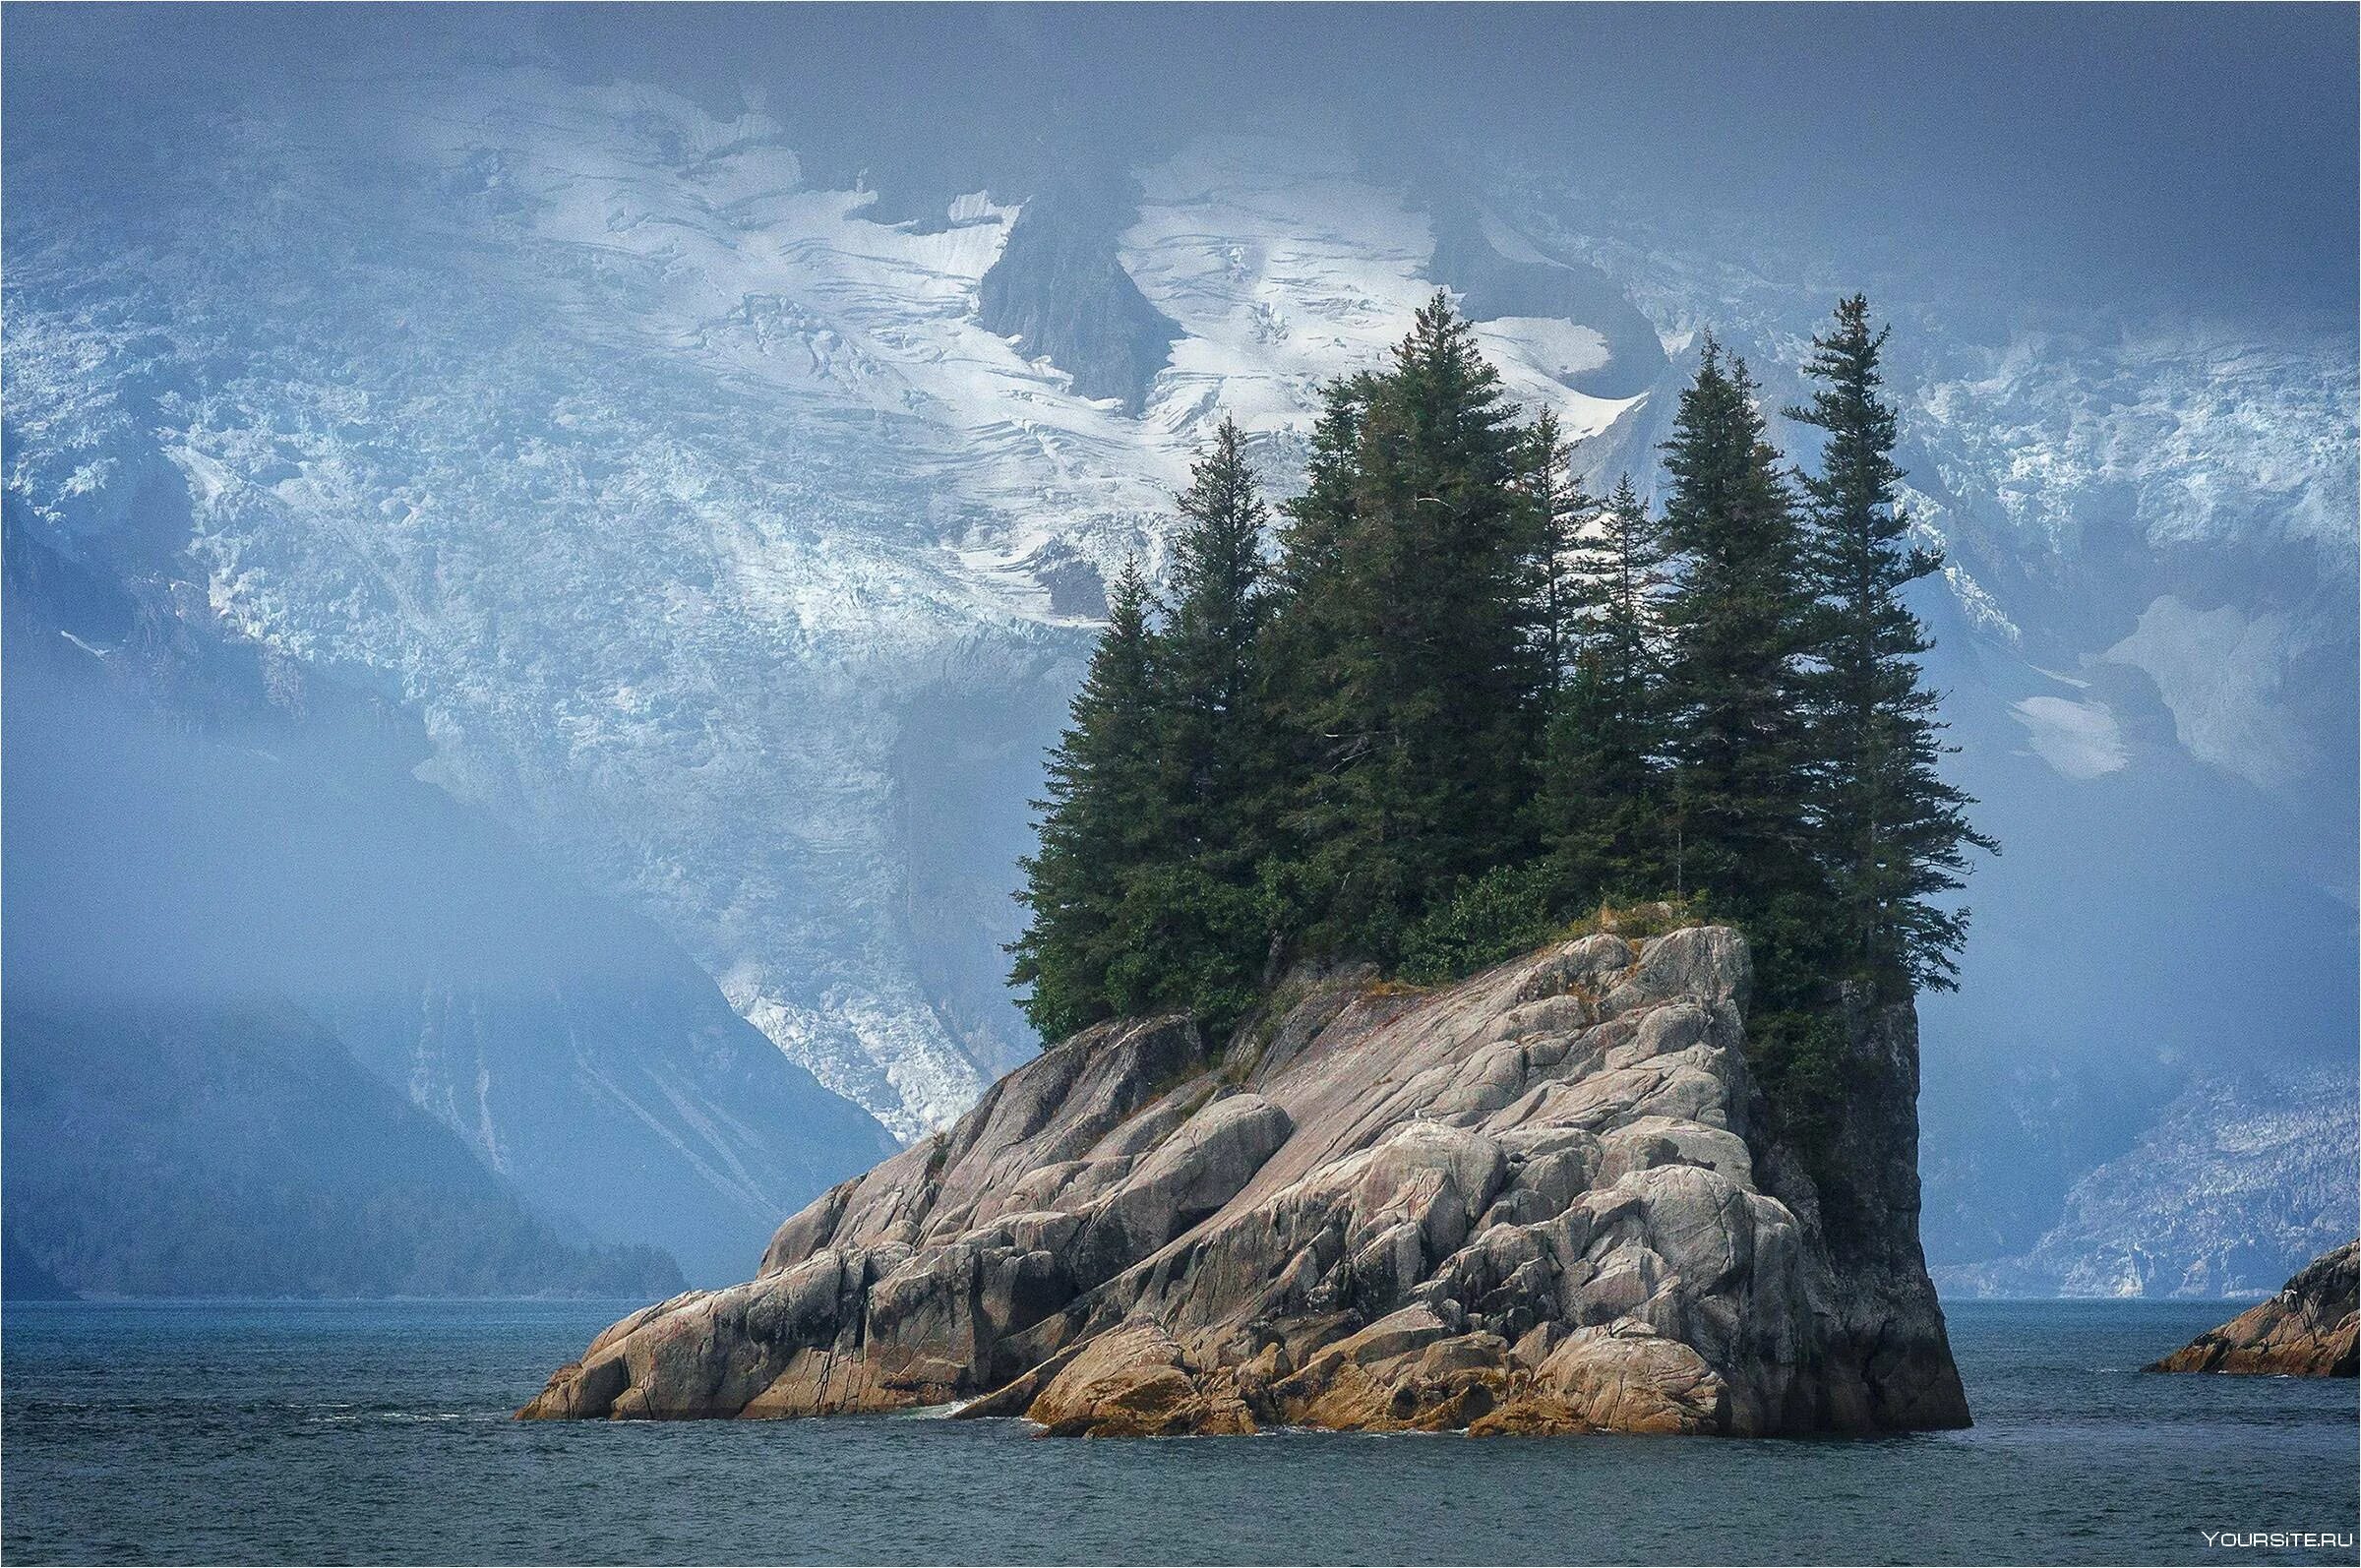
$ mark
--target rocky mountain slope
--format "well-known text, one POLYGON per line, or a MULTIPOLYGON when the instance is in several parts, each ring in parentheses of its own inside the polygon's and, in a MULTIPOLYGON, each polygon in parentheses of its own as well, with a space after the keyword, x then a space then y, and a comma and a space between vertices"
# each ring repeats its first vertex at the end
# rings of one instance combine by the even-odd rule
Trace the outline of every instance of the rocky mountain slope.
MULTIPOLYGON (((171 582, 173 614, 254 646, 286 683, 351 681, 417 726, 419 776, 689 957, 743 1016, 822 1083, 912 1139, 946 1123, 1034 1048, 1002 986, 1027 813, 1114 563, 1136 552, 1155 567, 1190 448, 1217 413, 1237 415, 1278 486, 1292 484, 1320 380, 1375 363, 1430 288, 1459 293, 1520 401, 1557 406, 1592 466, 1647 473, 1703 329, 1747 354, 1777 406, 1835 289, 1862 284, 1901 322, 1893 363, 1916 516, 1953 565, 1923 598, 1963 780, 2011 853, 1979 873, 1964 992, 1928 1001, 1929 1248, 1954 1265, 2024 1253, 2057 1223, 2071 1184, 2126 1148, 2187 1082, 2256 1050, 2327 1060, 2352 1038, 2355 383, 2350 334, 2043 313, 2021 298, 1914 298, 1911 271, 1862 278, 1852 259, 1674 226, 1641 194, 1585 189, 1561 151, 1431 169, 1396 147, 1177 123, 1076 147, 1046 116, 1022 178, 989 139, 928 134, 919 179, 896 126, 835 114, 824 157, 757 94, 695 95, 539 53, 473 18, 336 77, 177 78, 108 92, 9 56, 7 524, 105 578, 136 569, 171 582), (2281 930, 2247 996, 2178 986, 2215 960, 2222 929, 2281 930)), ((428 1028, 361 1033, 432 1054, 428 1028)))
POLYGON ((78 1298, 79 1293, 59 1280, 10 1233, 0 1234, 0 1295, 11 1300, 69 1300, 78 1298))
POLYGON ((408 776, 424 749, 397 707, 328 673, 275 662, 185 608, 167 572, 126 563, 120 576, 77 569, 12 526, 5 572, 6 1091, 8 1235, 71 1284, 89 1290, 161 1295, 638 1289, 648 1279, 727 1280, 784 1213, 893 1147, 873 1118, 822 1089, 730 1009, 708 977, 643 920, 589 893, 447 794, 408 776), (603 1275, 563 1261, 574 1242, 635 1258, 603 1275), (426 1260, 404 1263, 404 1237, 425 1237, 426 1260))
POLYGON ((816 1202, 780 1229, 752 1284, 677 1297, 615 1324, 520 1414, 537 1417, 785 1417, 969 1401, 963 1415, 1020 1415, 1072 1433, 1240 1432, 1275 1424, 1519 1432, 1612 1430, 1747 1434, 1962 1426, 1968 1415, 1915 1237, 1915 1041, 1907 1008, 1859 1019, 1846 1071, 1860 1087, 1819 1187, 1772 1137, 1744 1059, 1748 953, 1728 929, 1691 927, 1635 946, 1610 934, 1574 940, 1431 994, 1372 984, 1364 973, 1297 981, 1224 1052, 1210 1049, 1187 1019, 1120 1021, 1088 1029, 1016 1070, 956 1123, 816 1202))
POLYGON ((2355 1377, 2361 1361, 2361 1243, 2347 1242, 2301 1269, 2276 1295, 2147 1368, 2151 1371, 2355 1377))
POLYGON ((2023 1254, 1934 1270, 1945 1294, 2013 1297, 2215 1297, 2266 1292, 2361 1225, 2361 1202, 2354 1185, 2356 1148, 2361 1148, 2354 1080, 2348 1071, 2290 1076, 2256 1074, 2200 1081, 2175 1098, 2131 1150, 2088 1173, 2067 1194, 2064 1216, 2023 1254))
MULTIPOLYGON (((813 183, 771 120, 717 118, 678 96, 626 85, 587 90, 541 69, 353 83, 350 96, 220 123, 199 108, 204 154, 170 169, 113 158, 151 130, 100 121, 86 141, 11 149, 11 176, 54 220, 10 229, 11 493, 21 524, 73 559, 110 560, 149 510, 175 517, 189 589, 224 626, 292 664, 368 672, 421 715, 436 782, 655 920, 784 1051, 906 1136, 944 1122, 1033 1046, 1000 984, 1026 809, 1113 566, 1127 552, 1155 557, 1192 448, 1217 406, 1247 421, 1284 476, 1326 378, 1379 360, 1427 292, 1428 221, 1341 157, 1251 140, 1215 141, 1147 175, 1127 227, 1095 197, 1035 212, 971 193, 920 224, 870 221, 871 194, 813 183), (1101 352, 1132 364, 1153 322, 1178 330, 1135 413, 1091 392, 1101 352), (128 247, 151 257, 132 290, 92 297, 83 281, 128 247), (1090 271, 1049 228, 1059 216, 1104 230, 1104 271, 1090 271), (222 219, 191 228, 161 215, 203 210, 222 219), (1030 358, 1002 330, 1071 361, 1030 358)), ((1575 390, 1618 364, 1606 337, 1575 322, 1501 316, 1484 332, 1518 396, 1557 402, 1575 436, 1601 430, 1627 402, 1575 390)))
POLYGON ((655 1245, 585 1245, 531 1211, 449 1130, 364 1070, 333 1036, 284 1002, 168 1008, 144 1000, 92 1005, 12 989, 0 1021, 6 1040, 6 1216, 11 1259, 23 1257, 80 1293, 107 1296, 617 1296, 678 1286, 681 1270, 655 1245))

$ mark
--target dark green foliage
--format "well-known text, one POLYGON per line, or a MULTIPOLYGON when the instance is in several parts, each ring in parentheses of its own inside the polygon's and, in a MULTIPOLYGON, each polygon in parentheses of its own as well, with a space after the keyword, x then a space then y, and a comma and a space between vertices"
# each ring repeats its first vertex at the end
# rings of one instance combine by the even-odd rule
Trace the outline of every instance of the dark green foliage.
POLYGON ((1071 723, 1048 765, 1048 799, 1032 803, 1041 814, 1038 853, 1022 862, 1028 883, 1019 896, 1032 913, 1027 930, 1013 945, 1012 983, 1032 988, 1023 1004, 1030 1021, 1049 1039, 1059 1038, 1115 1012, 1109 973, 1126 954, 1119 929, 1122 902, 1141 872, 1170 858, 1159 738, 1153 635, 1148 620, 1148 588, 1135 564, 1127 564, 1110 590, 1110 621, 1071 707, 1071 723))
POLYGON ((1323 390, 1323 409, 1313 427, 1303 492, 1286 505, 1279 577, 1286 614, 1280 627, 1314 643, 1336 633, 1320 600, 1323 592, 1345 581, 1347 544, 1357 515, 1357 459, 1365 413, 1378 392, 1379 378, 1365 374, 1334 382, 1323 390))
POLYGON ((1562 923, 1555 913, 1553 869, 1542 862, 1497 867, 1464 885, 1449 899, 1435 906, 1406 934, 1399 973, 1416 984, 1433 984, 1451 980, 1529 951, 1548 940, 1562 923))
POLYGON ((1187 523, 1177 540, 1171 586, 1171 612, 1156 644, 1165 787, 1180 852, 1225 881, 1251 881, 1251 868, 1267 849, 1280 775, 1277 735, 1262 660, 1272 598, 1262 540, 1269 516, 1245 456, 1241 431, 1225 417, 1179 504, 1187 523))
POLYGON ((1111 996, 1119 1013, 1188 1007, 1218 1027, 1246 1010, 1258 993, 1271 935, 1257 883, 1260 865, 1273 848, 1285 756, 1264 670, 1272 593, 1263 541, 1268 517, 1236 422, 1224 418, 1179 503, 1186 522, 1176 543, 1169 617, 1153 642, 1161 811, 1171 860, 1127 887, 1120 939, 1125 946, 1110 975, 1111 996))
POLYGON ((1050 764, 1039 853, 1025 862, 1031 922, 1015 945, 1012 981, 1032 988, 1024 1005, 1035 1026, 1052 1039, 1108 1016, 1190 1010, 1218 1028, 1243 1013, 1257 995, 1268 956, 1270 926, 1259 882, 1278 813, 1285 755, 1263 672, 1271 594, 1261 544, 1267 517, 1237 425, 1225 419, 1179 503, 1187 523, 1176 541, 1171 609, 1161 630, 1151 625, 1148 589, 1132 564, 1111 588, 1110 622, 1073 707, 1071 725, 1050 764))
POLYGON ((1517 490, 1529 513, 1527 527, 1536 554, 1535 573, 1539 594, 1536 616, 1544 681, 1548 690, 1562 689, 1572 677, 1579 648, 1584 644, 1586 620, 1600 600, 1600 589, 1585 573, 1591 564, 1579 527, 1598 505, 1572 480, 1568 451, 1555 412, 1544 408, 1522 434, 1517 456, 1517 490))
POLYGON ((1125 878, 1109 931, 1111 953, 1103 985, 1111 1013, 1136 1016, 1178 1011, 1191 1011, 1217 1037, 1250 1010, 1259 994, 1270 929, 1266 903, 1256 885, 1216 874, 1202 863, 1180 862, 1145 867, 1125 878))
POLYGON ((1670 888, 1672 852, 1666 767, 1670 742, 1663 694, 1664 652, 1658 623, 1665 576, 1661 531, 1625 476, 1572 547, 1578 610, 1571 666, 1550 724, 1542 800, 1544 831, 1562 891, 1572 898, 1635 899, 1670 888))
POLYGON ((1842 300, 1805 370, 1819 385, 1808 405, 1787 415, 1826 431, 1819 475, 1801 479, 1815 525, 1807 566, 1821 613, 1820 747, 1827 765, 1821 779, 1822 849, 1833 907, 1831 922, 1840 962, 1892 996, 1922 987, 1950 989, 1968 913, 1936 901, 1961 888, 1968 846, 1996 853, 1997 845, 1967 822, 1969 798, 1940 778, 1936 764, 1945 753, 1935 694, 1923 688, 1917 659, 1932 643, 1902 596, 1905 585, 1939 569, 1939 554, 1907 543, 1908 525, 1897 504, 1896 416, 1880 395, 1879 358, 1890 330, 1872 330, 1864 297, 1842 300))
POLYGON ((1664 701, 1670 720, 1674 890, 1706 887, 1740 920, 1762 917, 1782 902, 1821 895, 1808 814, 1815 788, 1806 659, 1815 628, 1812 598, 1804 573, 1804 539, 1778 452, 1769 444, 1744 363, 1725 359, 1709 337, 1695 382, 1684 393, 1664 461, 1671 482, 1664 522, 1665 542, 1680 561, 1678 578, 1662 607, 1667 641, 1664 701))
POLYGON ((1522 852, 1546 677, 1536 587, 1544 545, 1518 483, 1522 439, 1467 325, 1439 294, 1419 316, 1388 373, 1337 388, 1316 436, 1310 489, 1290 508, 1288 595, 1282 617, 1286 712, 1305 751, 1291 827, 1314 915, 1303 940, 1315 950, 1355 949, 1389 958, 1435 893, 1522 852))
MULTIPOLYGON (((1781 1132, 1805 1158, 1807 1168, 1816 1179, 1828 1175, 1825 1163, 1847 1091, 1850 1053, 1845 1016, 1839 1004, 1774 1006, 1758 1000, 1746 1022, 1746 1055, 1778 1120, 1781 1132)), ((1846 1183, 1822 1181, 1823 1193, 1841 1189, 1846 1183)), ((1758 977, 1764 971, 1758 958, 1758 977)))
POLYGON ((1183 496, 1169 616, 1158 630, 1135 571, 1117 581, 1111 620, 1052 766, 1039 854, 1026 863, 1032 925, 1013 950, 1034 1022, 1052 1036, 1113 1014, 1189 1010, 1216 1031, 1251 1014, 1291 955, 1373 959, 1422 984, 1453 979, 1575 931, 1714 912, 1747 931, 1758 977, 1750 1048, 1785 1127, 1809 1152, 1850 1088, 1843 998, 1947 982, 1963 920, 1929 901, 1957 887, 1965 846, 1986 846, 1933 767, 1944 748, 1914 661, 1927 642, 1898 593, 1934 561, 1901 546, 1891 414, 1879 401, 1865 305, 1847 300, 1811 367, 1827 388, 1801 417, 1830 431, 1828 462, 1799 507, 1743 367, 1709 341, 1665 451, 1668 502, 1657 520, 1626 477, 1604 503, 1582 494, 1553 416, 1519 427, 1465 322, 1437 295, 1384 371, 1328 388, 1302 493, 1285 507, 1277 562, 1264 558, 1265 517, 1236 426, 1224 421, 1183 496))

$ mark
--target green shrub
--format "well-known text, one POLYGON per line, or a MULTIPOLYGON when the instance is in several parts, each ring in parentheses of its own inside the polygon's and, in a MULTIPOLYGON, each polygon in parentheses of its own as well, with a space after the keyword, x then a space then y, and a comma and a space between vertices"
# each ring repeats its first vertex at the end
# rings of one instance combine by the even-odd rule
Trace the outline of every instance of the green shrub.
POLYGON ((1416 984, 1435 984, 1452 980, 1540 946, 1550 939, 1560 927, 1550 908, 1548 869, 1539 863, 1499 867, 1461 886, 1452 898, 1435 907, 1410 928, 1404 939, 1400 978, 1416 984))

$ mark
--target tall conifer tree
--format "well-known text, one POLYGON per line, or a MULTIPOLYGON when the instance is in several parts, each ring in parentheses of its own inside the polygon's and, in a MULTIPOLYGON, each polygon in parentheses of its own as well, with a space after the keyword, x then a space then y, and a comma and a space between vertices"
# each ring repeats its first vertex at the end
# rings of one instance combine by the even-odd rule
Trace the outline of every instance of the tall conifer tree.
POLYGON ((1942 744, 1936 694, 1922 687, 1918 658, 1932 643, 1901 595, 1907 584, 1939 570, 1940 554, 1907 543, 1908 525, 1898 503, 1897 419, 1881 392, 1880 355, 1891 329, 1872 329, 1866 299, 1857 294, 1839 302, 1830 330, 1816 338, 1806 372, 1818 385, 1807 406, 1788 410, 1788 417, 1826 432, 1818 474, 1802 478, 1814 525, 1808 568, 1822 613, 1821 746, 1827 764, 1821 808, 1822 841, 1844 963, 1890 995, 1952 986, 1968 912, 1935 902, 1962 887, 1968 848, 1997 849, 1967 820, 1971 799, 1940 778, 1938 759, 1952 749, 1942 744))
POLYGON ((1145 869, 1170 860, 1171 844, 1166 833, 1154 633, 1149 623, 1149 589, 1135 563, 1127 562, 1110 588, 1110 617, 1070 709, 1070 723, 1049 762, 1047 799, 1031 803, 1040 815, 1038 851, 1021 862, 1027 882, 1018 899, 1031 911, 1027 929, 1009 950, 1014 954, 1011 982, 1031 989, 1022 1005, 1034 1027, 1053 1041, 1113 1013, 1109 969, 1124 958, 1119 921, 1123 901, 1145 869))
POLYGON ((1581 612, 1577 625, 1572 675, 1552 720, 1543 795, 1545 828, 1561 897, 1646 898, 1670 888, 1670 858, 1665 763, 1669 739, 1665 720, 1662 635, 1658 624, 1665 559, 1661 530, 1625 475, 1584 527, 1571 554, 1581 612))
POLYGON ((1272 914, 1258 888, 1260 863, 1272 851, 1288 754, 1274 722, 1267 669, 1272 588, 1262 541, 1268 515, 1237 423, 1225 417, 1194 466, 1190 487, 1178 500, 1185 523, 1176 539, 1166 625, 1156 640, 1161 783, 1159 812, 1171 854, 1126 889, 1119 922, 1126 951, 1110 969, 1110 997, 1120 1012, 1191 1009, 1217 1032, 1252 1003, 1268 958, 1272 914))
POLYGON ((1364 419, 1381 379, 1365 373, 1333 382, 1321 389, 1322 409, 1312 428, 1303 491, 1284 505, 1278 582, 1290 622, 1304 629, 1311 641, 1324 641, 1340 634, 1334 628, 1313 632, 1327 623, 1319 601, 1325 593, 1341 586, 1346 568, 1346 543, 1352 533, 1356 516, 1357 464, 1364 419))
POLYGON ((1668 645, 1665 693, 1672 725, 1673 874, 1682 890, 1702 890, 1766 936, 1777 915, 1797 938, 1812 923, 1804 905, 1820 894, 1808 814, 1815 788, 1806 704, 1814 605, 1804 574, 1803 538, 1780 454, 1770 444, 1744 362, 1726 358, 1709 337, 1696 378, 1683 394, 1664 461, 1671 480, 1664 517, 1665 540, 1679 562, 1678 579, 1663 605, 1668 645))
POLYGON ((1579 524, 1597 506, 1571 477, 1568 447, 1555 411, 1545 407, 1522 433, 1518 455, 1518 490, 1531 513, 1527 524, 1538 585, 1537 628, 1541 640, 1544 688, 1555 691, 1572 678, 1577 650, 1584 636, 1584 621, 1593 599, 1583 580, 1579 524))
POLYGON ((1308 745, 1308 776, 1297 820, 1316 943, 1390 956, 1407 923, 1456 883, 1516 856, 1523 846, 1544 675, 1537 620, 1532 512, 1516 491, 1519 439, 1494 372, 1476 349, 1473 330, 1440 294, 1422 310, 1387 373, 1334 392, 1315 449, 1312 488, 1291 509, 1290 551, 1304 547, 1311 559, 1291 568, 1290 707, 1308 745))
POLYGON ((1160 671, 1165 690, 1164 756, 1175 814, 1173 828, 1187 855, 1231 868, 1249 866, 1267 845, 1264 817, 1275 783, 1269 700, 1262 664, 1271 594, 1263 538, 1269 516, 1236 422, 1225 417, 1193 468, 1191 486, 1178 500, 1185 523, 1176 542, 1160 671))

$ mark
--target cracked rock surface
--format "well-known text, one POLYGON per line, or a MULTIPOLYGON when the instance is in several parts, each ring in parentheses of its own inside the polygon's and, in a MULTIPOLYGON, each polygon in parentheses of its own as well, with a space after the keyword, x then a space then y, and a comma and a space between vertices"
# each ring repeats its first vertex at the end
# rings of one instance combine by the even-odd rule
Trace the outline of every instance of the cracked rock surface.
POLYGON ((2353 1377, 2361 1366, 2361 1242, 2350 1242, 2316 1259, 2290 1279, 2281 1291, 2147 1368, 2150 1371, 2353 1377))
POLYGON ((1357 971, 1298 981, 1222 1052, 1183 1018, 1115 1021, 1083 1031, 999 1080, 960 1121, 826 1194, 781 1227, 751 1283, 674 1297, 614 1324, 519 1414, 532 1418, 815 1416, 963 1402, 963 1416, 1025 1416, 1061 1434, 1241 1433, 1274 1425, 1534 1433, 1611 1431, 1742 1435, 1963 1426, 1969 1418, 1916 1237, 1915 1020, 1907 1004, 1852 1018, 1847 1108, 1834 1135, 1836 1184, 1824 1194, 1774 1137, 1745 1061, 1746 945, 1731 930, 1700 926, 1636 944, 1605 935, 1558 945, 1435 992, 1404 993, 1357 971))

